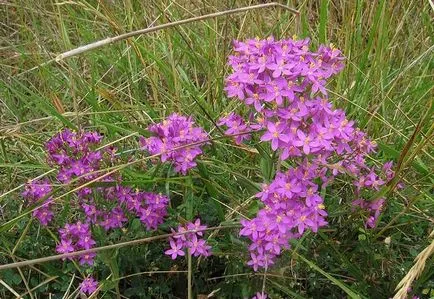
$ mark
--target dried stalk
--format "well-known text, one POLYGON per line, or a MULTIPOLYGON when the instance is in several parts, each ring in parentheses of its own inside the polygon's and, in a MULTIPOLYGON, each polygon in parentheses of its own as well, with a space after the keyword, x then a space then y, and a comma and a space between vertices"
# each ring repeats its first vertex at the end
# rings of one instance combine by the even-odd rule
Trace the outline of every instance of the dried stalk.
POLYGON ((158 31, 176 26, 190 23, 219 17, 223 16, 230 15, 257 9, 261 9, 269 7, 276 7, 285 9, 293 13, 299 18, 300 13, 299 11, 286 5, 280 3, 272 2, 273 3, 268 3, 237 8, 214 13, 204 15, 181 20, 160 25, 126 33, 94 42, 65 52, 58 55, 56 57, 22 73, 21 74, 25 73, 54 62, 59 62, 67 58, 75 56, 104 46, 136 36, 158 31))
POLYGON ((187 259, 188 265, 187 278, 188 282, 187 283, 187 298, 189 299, 193 299, 192 284, 192 257, 190 249, 188 247, 187 252, 187 259))
MULTIPOLYGON (((426 262, 429 257, 434 254, 434 238, 430 245, 421 252, 418 255, 415 259, 415 263, 402 280, 398 284, 395 290, 398 290, 393 299, 403 299, 407 298, 408 294, 408 290, 409 290, 414 280, 416 280, 423 271, 425 267, 426 262)), ((434 237, 434 230, 430 235, 430 237, 434 237)))
POLYGON ((181 20, 139 30, 126 33, 117 36, 111 37, 95 42, 67 51, 58 55, 54 58, 23 72, 17 75, 22 75, 29 72, 52 63, 53 62, 59 62, 67 58, 75 56, 104 46, 115 42, 120 41, 136 36, 158 31, 176 26, 190 23, 223 16, 235 14, 252 10, 270 7, 276 7, 285 9, 295 14, 297 18, 296 23, 296 28, 299 28, 300 19, 299 21, 300 12, 297 10, 281 3, 271 2, 273 3, 268 3, 237 8, 214 13, 204 15, 181 20))
MULTIPOLYGON (((82 250, 69 253, 49 256, 25 261, 10 263, 11 264, 0 265, 0 271, 7 269, 38 264, 50 261, 69 258, 77 256, 111 249, 115 249, 128 246, 151 242, 156 240, 165 239, 178 235, 190 233, 197 232, 197 230, 190 230, 185 232, 177 233, 170 233, 129 241, 114 244, 98 247, 93 248, 86 250, 82 250)), ((226 228, 236 228, 240 225, 233 225, 210 227, 200 231, 207 231, 226 228)))
POLYGON ((127 39, 132 37, 157 31, 176 26, 217 17, 234 14, 256 9, 260 9, 268 7, 278 7, 283 8, 299 16, 299 11, 288 6, 278 3, 272 2, 274 3, 269 3, 250 6, 233 9, 209 14, 190 18, 164 24, 152 27, 130 32, 113 37, 109 37, 105 39, 86 45, 76 48, 58 55, 54 60, 58 62, 65 59, 100 47, 119 41, 127 39))

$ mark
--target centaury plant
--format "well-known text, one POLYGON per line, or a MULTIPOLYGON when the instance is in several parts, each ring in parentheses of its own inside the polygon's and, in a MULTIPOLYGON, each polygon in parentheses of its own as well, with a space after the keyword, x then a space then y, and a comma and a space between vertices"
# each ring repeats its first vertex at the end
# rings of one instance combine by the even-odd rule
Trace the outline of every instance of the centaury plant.
POLYGON ((0 298, 292 298, 392 298, 427 298, 434 294, 434 269, 430 261, 433 250, 432 152, 432 63, 432 27, 429 4, 422 5, 410 0, 402 3, 382 1, 292 1, 254 5, 248 1, 239 1, 247 6, 235 9, 228 1, 143 1, 69 1, 37 4, 17 0, 0 3, 2 15, 0 68, 0 298))

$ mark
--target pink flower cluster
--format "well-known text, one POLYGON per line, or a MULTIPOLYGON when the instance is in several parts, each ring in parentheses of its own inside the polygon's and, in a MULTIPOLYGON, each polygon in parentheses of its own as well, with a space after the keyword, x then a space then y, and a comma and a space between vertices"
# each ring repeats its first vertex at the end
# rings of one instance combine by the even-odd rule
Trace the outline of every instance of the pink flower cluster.
MULTIPOLYGON (((121 228, 128 222, 127 213, 137 216, 148 230, 155 229, 162 223, 167 213, 169 198, 163 195, 135 190, 121 185, 122 176, 106 176, 101 182, 115 186, 99 187, 85 187, 76 192, 79 207, 81 207, 84 217, 83 222, 67 223, 59 232, 61 239, 56 249, 57 253, 69 253, 74 251, 92 248, 95 244, 91 231, 92 225, 101 226, 107 231, 111 229, 121 228)), ((77 184, 82 184, 96 179, 104 173, 103 169, 107 166, 112 166, 116 161, 114 154, 117 149, 110 147, 99 150, 95 148, 101 145, 102 136, 95 132, 80 131, 76 132, 66 129, 51 138, 46 144, 48 160, 50 165, 59 167, 57 178, 61 183, 72 183, 73 179, 77 180, 77 184)), ((41 199, 47 196, 52 190, 49 179, 42 181, 33 181, 26 185, 23 195, 29 204, 37 203, 41 199)), ((51 196, 45 200, 42 206, 38 207, 33 214, 43 225, 47 225, 54 217, 54 205, 51 196)), ((80 257, 80 264, 92 265, 96 254, 88 254, 80 257)))
POLYGON ((128 220, 124 211, 125 210, 139 218, 145 225, 148 230, 156 229, 158 225, 162 223, 164 218, 167 214, 167 207, 169 202, 169 198, 163 195, 149 192, 135 191, 128 187, 119 185, 112 187, 96 188, 103 200, 99 200, 98 207, 93 198, 94 191, 86 195, 81 194, 80 198, 82 208, 89 222, 99 225, 107 231, 111 229, 119 228, 123 227, 128 220))
MULTIPOLYGON (((394 177, 395 173, 392 169, 393 163, 390 161, 384 164, 381 170, 380 176, 375 172, 375 168, 366 169, 365 173, 358 173, 357 178, 353 183, 356 187, 355 194, 358 198, 352 202, 353 206, 361 208, 363 210, 367 211, 368 215, 368 218, 365 224, 366 227, 373 228, 376 226, 378 217, 379 217, 383 208, 385 204, 384 198, 380 198, 370 202, 365 201, 361 196, 361 192, 363 188, 368 188, 373 189, 377 191, 387 182, 391 181, 394 177)), ((400 181, 397 185, 398 190, 399 189, 403 188, 403 184, 400 181)))
MULTIPOLYGON (((252 221, 241 220, 243 227, 240 234, 249 238, 252 242, 250 249, 251 259, 248 263, 256 270, 260 267, 267 267, 273 264, 275 258, 284 248, 288 248, 290 239, 299 237, 307 230, 315 231, 327 224, 325 207, 319 190, 331 182, 338 174, 346 174, 354 178, 359 206, 368 209, 370 214, 367 223, 370 227, 374 226, 383 205, 383 199, 367 204, 361 197, 361 188, 368 188, 377 190, 394 176, 390 165, 383 169, 382 177, 377 174, 379 170, 366 164, 366 156, 374 151, 376 144, 368 139, 367 134, 354 127, 354 122, 347 119, 344 110, 334 109, 328 98, 326 86, 328 79, 343 69, 343 57, 340 51, 333 47, 320 46, 317 52, 309 51, 309 39, 295 40, 290 39, 275 41, 272 37, 265 40, 254 39, 244 42, 234 41, 235 54, 229 57, 229 64, 234 72, 227 77, 225 89, 229 97, 234 97, 251 107, 257 119, 253 128, 264 130, 261 141, 270 143, 272 150, 277 152, 280 160, 290 160, 295 166, 284 172, 279 172, 271 183, 264 185, 263 190, 257 195, 265 206, 252 221)), ((228 127, 227 133, 234 132, 243 132, 247 130, 246 122, 238 115, 232 114, 219 122, 228 127)), ((245 137, 237 142, 250 139, 245 137)))
POLYGON ((160 158, 162 162, 171 161, 174 165, 175 171, 185 175, 188 170, 196 166, 195 158, 203 153, 201 147, 208 138, 207 133, 200 127, 196 127, 194 122, 191 117, 187 117, 173 113, 162 122, 157 124, 153 124, 148 128, 155 136, 147 138, 140 138, 141 146, 145 149, 152 155, 161 154, 160 158))
POLYGON ((231 112, 226 116, 221 118, 217 124, 222 127, 223 125, 227 127, 227 129, 224 133, 227 135, 235 135, 234 138, 235 143, 239 145, 244 142, 251 139, 251 132, 256 130, 261 129, 261 125, 254 122, 247 123, 241 116, 231 112))
MULTIPOLYGON (((84 180, 88 181, 98 177, 99 174, 94 173, 94 171, 99 169, 103 156, 104 151, 94 150, 92 148, 100 143, 103 137, 96 132, 90 132, 82 131, 74 132, 66 129, 51 138, 45 145, 47 151, 48 161, 50 165, 55 165, 59 167, 57 178, 61 183, 67 183, 71 181, 71 179, 80 177, 84 180)), ((110 149, 107 149, 105 152, 110 154, 110 149)))
POLYGON ((203 236, 203 231, 207 228, 205 225, 201 225, 200 219, 196 219, 195 223, 190 222, 185 225, 178 227, 177 231, 172 229, 172 233, 178 233, 169 239, 170 246, 171 248, 165 251, 165 254, 170 256, 173 260, 180 256, 185 256, 184 249, 188 248, 193 256, 204 256, 206 257, 211 255, 211 246, 207 245, 206 241, 202 238, 203 236), (195 231, 193 232, 187 232, 189 231, 195 231))
POLYGON ((53 219, 54 215, 52 208, 52 197, 47 196, 52 192, 52 188, 48 180, 36 180, 32 181, 25 185, 25 189, 22 195, 25 199, 28 205, 41 204, 38 208, 33 211, 32 215, 39 220, 40 223, 45 226, 53 219), (45 199, 42 203, 38 201, 45 199))
POLYGON ((80 285, 80 291, 89 295, 96 291, 96 290, 98 287, 98 281, 97 281, 92 277, 88 277, 84 279, 80 285))
MULTIPOLYGON (((66 224, 63 229, 59 229, 59 233, 61 237, 60 243, 57 245, 56 250, 57 252, 62 254, 69 253, 76 251, 89 249, 93 247, 96 243, 93 239, 89 224, 78 221, 77 223, 73 224, 66 224)), ((80 262, 79 260, 80 265, 88 264, 89 265, 93 265, 93 262, 96 255, 95 253, 87 253, 79 256, 80 262)))
POLYGON ((260 266, 266 268, 272 265, 276 256, 280 254, 282 250, 289 247, 289 240, 300 236, 308 229, 317 232, 319 228, 327 224, 325 217, 328 215, 324 209, 323 199, 318 193, 318 185, 313 182, 317 175, 317 170, 315 166, 300 165, 296 168, 291 168, 285 173, 278 173, 273 181, 269 185, 264 185, 262 191, 256 195, 264 203, 265 208, 260 210, 255 218, 251 220, 241 220, 242 228, 239 235, 247 237, 253 242, 249 248, 251 255, 251 259, 247 264, 253 267, 256 272, 260 266))
POLYGON ((370 202, 368 202, 362 199, 358 199, 353 201, 352 203, 354 207, 358 207, 368 212, 368 218, 366 221, 365 226, 371 228, 377 227, 376 226, 378 217, 380 216, 382 208, 384 207, 385 202, 384 198, 380 198, 370 202))

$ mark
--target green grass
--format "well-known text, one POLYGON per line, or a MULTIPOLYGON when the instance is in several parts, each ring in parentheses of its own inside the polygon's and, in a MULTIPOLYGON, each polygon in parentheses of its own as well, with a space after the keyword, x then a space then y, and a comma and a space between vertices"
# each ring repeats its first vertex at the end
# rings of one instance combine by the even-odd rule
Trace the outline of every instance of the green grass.
MULTIPOLYGON (((226 60, 232 40, 273 35, 277 38, 292 36, 310 37, 315 47, 321 43, 332 43, 347 56, 346 68, 328 87, 334 104, 342 109, 379 144, 379 154, 372 158, 374 164, 390 160, 401 161, 400 175, 406 186, 403 190, 387 194, 387 208, 377 229, 365 232, 361 219, 348 217, 348 204, 353 198, 347 182, 340 182, 326 193, 331 226, 320 234, 306 236, 293 247, 293 252, 286 252, 267 279, 266 291, 274 298, 357 296, 371 298, 387 298, 393 294, 394 288, 412 265, 414 257, 426 246, 434 215, 432 166, 433 162, 433 40, 432 9, 427 1, 343 1, 286 1, 301 12, 299 29, 292 13, 278 8, 269 8, 175 27, 122 41, 57 63, 43 64, 60 53, 97 40, 150 26, 256 3, 249 1, 57 1, 6 1, 0 2, 0 194, 0 224, 13 223, 0 231, 0 264, 54 254, 54 227, 51 233, 26 217, 18 218, 24 211, 19 191, 7 192, 50 169, 45 163, 42 145, 51 135, 64 127, 100 130, 123 151, 138 148, 137 135, 145 135, 147 125, 175 112, 191 115, 213 136, 221 135, 214 123, 224 114, 240 108, 239 103, 226 98, 223 89, 223 79, 227 73, 226 60), (383 243, 386 237, 392 238, 390 245, 383 243)), ((239 214, 250 216, 258 209, 252 197, 260 183, 272 177, 275 171, 269 154, 265 149, 258 153, 232 146, 227 140, 218 140, 208 148, 197 169, 188 177, 168 177, 167 169, 145 169, 143 162, 121 171, 130 185, 170 193, 173 198, 173 212, 181 217, 199 215, 211 224, 237 221, 239 214)), ((193 287, 196 294, 207 294, 219 289, 217 298, 238 298, 252 294, 263 281, 244 266, 246 244, 238 239, 236 230, 215 235, 216 259, 192 263, 193 287), (207 280, 217 276, 226 276, 216 280, 207 280)), ((32 298, 44 298, 49 290, 66 291, 71 279, 71 265, 59 269, 59 263, 53 263, 0 273, 0 278, 20 295, 35 287, 32 298)), ((171 262, 160 256, 165 244, 161 243, 133 247, 110 253, 121 267, 100 265, 103 280, 111 274, 121 277, 145 271, 186 270, 187 266, 181 263, 174 269, 171 262)), ((128 294, 169 298, 168 293, 186 297, 187 275, 174 273, 147 277, 136 276, 122 280, 120 286, 128 294)), ((429 264, 415 284, 413 289, 420 293, 434 289, 434 268, 429 264)), ((111 243, 147 235, 131 226, 126 233, 112 236, 111 243)), ((0 298, 12 298, 11 291, 0 286, 0 298)), ((107 298, 117 292, 107 287, 107 298)), ((70 197, 61 199, 66 206, 70 197)))

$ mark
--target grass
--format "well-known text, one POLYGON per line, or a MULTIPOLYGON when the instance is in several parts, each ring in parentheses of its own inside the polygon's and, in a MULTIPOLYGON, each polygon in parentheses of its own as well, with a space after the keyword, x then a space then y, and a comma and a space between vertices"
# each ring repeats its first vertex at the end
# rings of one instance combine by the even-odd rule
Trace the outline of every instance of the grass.
MULTIPOLYGON (((345 181, 326 193, 331 226, 320 234, 303 238, 284 255, 273 273, 267 273, 266 290, 273 298, 322 297, 336 298, 345 294, 371 298, 385 298, 392 295, 395 287, 413 265, 413 260, 431 241, 427 237, 432 229, 434 204, 432 195, 433 137, 433 37, 432 12, 429 2, 384 0, 376 1, 287 1, 286 5, 299 9, 301 18, 298 23, 292 13, 279 8, 270 8, 183 25, 121 41, 56 63, 44 64, 58 54, 94 41, 151 26, 256 3, 252 1, 58 1, 34 2, 5 0, 1 2, 0 67, 0 194, 0 259, 2 264, 54 254, 52 233, 21 216, 25 211, 18 191, 7 192, 50 170, 45 163, 42 145, 54 133, 64 127, 94 129, 104 132, 107 140, 116 144, 126 159, 137 146, 137 135, 145 135, 147 126, 174 111, 194 116, 197 122, 214 136, 220 135, 215 123, 221 115, 240 108, 238 102, 226 99, 223 89, 223 79, 227 72, 225 64, 232 40, 273 35, 277 38, 292 36, 310 37, 314 45, 333 43, 347 56, 346 68, 328 88, 336 106, 340 107, 379 143, 379 155, 372 158, 374 164, 394 159, 401 166, 399 173, 407 188, 387 195, 387 208, 377 229, 366 232, 361 222, 349 217, 347 212, 352 193, 345 181), (389 236, 391 244, 384 242, 389 236)), ((167 169, 144 169, 144 162, 121 170, 130 185, 170 193, 174 212, 182 218, 199 215, 213 225, 236 221, 240 215, 251 216, 258 207, 252 197, 261 182, 272 177, 275 171, 269 153, 265 150, 233 147, 227 140, 216 140, 190 177, 167 177, 167 169)), ((215 232, 215 260, 194 262, 189 271, 196 296, 215 291, 219 298, 237 298, 253 294, 256 285, 262 285, 262 276, 255 277, 244 265, 245 243, 239 240, 235 230, 231 233, 215 232), (218 280, 206 280, 216 276, 224 276, 218 280), (251 276, 232 276, 245 273, 251 276)), ((32 294, 29 298, 44 297, 49 290, 66 291, 73 278, 65 265, 60 271, 54 263, 0 273, 0 298, 9 298, 13 292, 32 294)), ((122 249, 112 253, 121 268, 118 277, 149 271, 172 270, 187 270, 187 266, 181 264, 172 269, 173 264, 158 255, 165 245, 160 243, 122 249)), ((125 296, 186 296, 187 274, 163 274, 157 276, 134 276, 120 281, 125 296)), ((420 293, 434 289, 434 268, 429 262, 412 288, 420 293)), ((128 231, 109 240, 114 243, 149 236, 131 226, 128 231)), ((113 267, 101 266, 103 278, 114 275, 113 267)), ((66 208, 71 197, 67 194, 58 194, 66 208)), ((103 289, 107 297, 116 295, 116 287, 103 289)))

